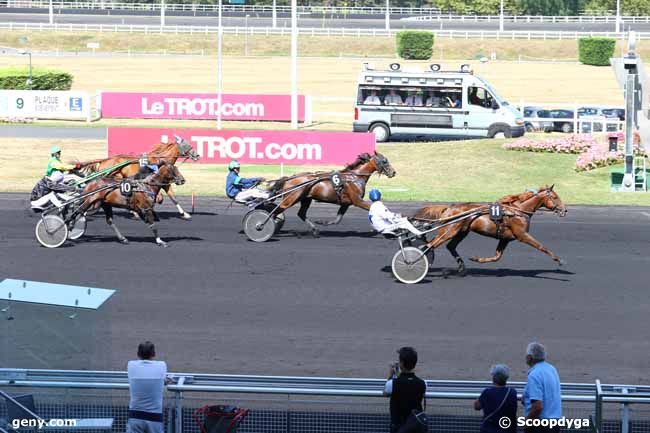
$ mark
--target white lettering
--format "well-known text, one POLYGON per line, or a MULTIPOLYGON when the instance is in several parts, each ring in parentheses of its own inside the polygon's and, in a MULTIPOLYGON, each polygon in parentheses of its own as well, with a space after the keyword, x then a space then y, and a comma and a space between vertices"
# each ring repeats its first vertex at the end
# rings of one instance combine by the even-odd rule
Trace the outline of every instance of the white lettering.
POLYGON ((164 98, 164 102, 154 102, 149 107, 147 98, 143 98, 141 102, 141 109, 143 114, 165 114, 171 116, 216 116, 220 110, 223 117, 246 117, 251 118, 260 117, 264 117, 265 109, 264 104, 258 103, 224 103, 219 106, 219 100, 215 98, 184 98, 171 97, 164 98))
POLYGON ((143 97, 141 103, 141 113, 143 114, 156 115, 160 115, 164 113, 164 104, 161 102, 153 102, 149 107, 147 97, 143 97))
POLYGON ((549 428, 560 427, 568 429, 575 429, 588 428, 590 427, 590 423, 589 419, 584 419, 574 418, 576 419, 562 417, 558 419, 528 419, 522 416, 517 418, 517 427, 545 427, 549 428))
POLYGON ((282 159, 287 160, 295 160, 318 161, 322 160, 322 146, 317 143, 275 143, 277 142, 263 143, 263 137, 251 136, 247 137, 233 136, 228 138, 216 136, 192 136, 191 140, 195 145, 198 155, 210 159, 218 158, 236 159, 241 158, 245 155, 251 159, 262 159, 266 158, 272 160, 282 159))

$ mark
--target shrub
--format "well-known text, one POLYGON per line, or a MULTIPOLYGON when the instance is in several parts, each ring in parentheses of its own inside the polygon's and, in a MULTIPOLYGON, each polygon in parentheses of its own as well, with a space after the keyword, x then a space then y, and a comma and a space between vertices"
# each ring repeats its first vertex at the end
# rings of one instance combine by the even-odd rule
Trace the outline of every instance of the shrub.
MULTIPOLYGON (((73 81, 73 77, 70 73, 52 70, 34 69, 32 72, 32 82, 31 89, 36 90, 70 90, 73 81)), ((30 90, 27 82, 29 78, 29 68, 8 68, 0 70, 0 89, 9 90, 30 90)))
POLYGON ((579 61, 584 64, 598 66, 610 66, 610 58, 614 55, 616 40, 609 38, 593 38, 582 38, 578 40, 579 61))
POLYGON ((397 33, 397 51, 399 56, 404 59, 415 60, 427 60, 431 58, 433 51, 434 36, 432 32, 424 31, 402 31, 397 33))

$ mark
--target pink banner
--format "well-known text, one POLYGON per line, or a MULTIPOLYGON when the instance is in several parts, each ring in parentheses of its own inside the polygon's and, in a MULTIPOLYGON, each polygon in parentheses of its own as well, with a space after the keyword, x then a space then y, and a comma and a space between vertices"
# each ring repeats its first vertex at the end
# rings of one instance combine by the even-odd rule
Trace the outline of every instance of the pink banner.
MULTIPOLYGON (((179 93, 140 93, 118 92, 101 92, 101 115, 105 118, 127 118, 182 119, 216 119, 220 109, 223 120, 289 121, 291 120, 290 95, 222 94, 223 103, 219 106, 217 94, 179 93)), ((298 95, 298 118, 301 123, 305 120, 305 95, 298 95)))
POLYGON ((281 163, 297 165, 308 164, 345 164, 351 162, 361 153, 372 153, 375 149, 375 135, 370 133, 332 132, 236 130, 186 129, 142 128, 108 128, 108 155, 125 154, 139 155, 150 151, 157 143, 174 141, 174 135, 178 135, 190 143, 201 157, 199 163, 224 164, 235 158, 243 163, 256 164, 277 164, 281 163))

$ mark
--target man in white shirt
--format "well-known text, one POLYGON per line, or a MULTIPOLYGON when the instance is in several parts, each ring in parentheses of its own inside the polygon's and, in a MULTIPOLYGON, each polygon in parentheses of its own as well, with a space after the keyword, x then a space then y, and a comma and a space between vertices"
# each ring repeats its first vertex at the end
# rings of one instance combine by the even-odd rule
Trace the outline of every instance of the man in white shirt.
POLYGON ((383 234, 395 234, 395 230, 404 229, 418 236, 424 235, 423 233, 413 226, 407 218, 399 214, 391 212, 381 201, 381 191, 374 189, 369 192, 369 197, 372 202, 369 211, 369 217, 371 224, 376 231, 383 234))
POLYGON ((395 90, 391 89, 388 94, 384 99, 384 104, 387 105, 403 105, 403 102, 401 96, 397 94, 395 90))
POLYGON ((147 341, 138 346, 138 360, 128 361, 128 373, 130 396, 127 427, 127 433, 164 433, 163 414, 163 396, 165 384, 171 383, 167 376, 167 367, 165 362, 152 360, 156 356, 153 342, 147 341))
POLYGON ((414 106, 419 107, 423 106, 422 96, 415 94, 415 92, 408 92, 408 95, 405 101, 405 105, 410 106, 414 106))
POLYGON ((441 99, 439 96, 436 96, 435 92, 430 92, 430 96, 427 98, 426 102, 426 106, 429 107, 439 108, 440 107, 441 99))
POLYGON ((366 97, 364 101, 364 105, 381 105, 381 101, 379 97, 377 96, 377 92, 374 90, 372 90, 370 95, 366 97))

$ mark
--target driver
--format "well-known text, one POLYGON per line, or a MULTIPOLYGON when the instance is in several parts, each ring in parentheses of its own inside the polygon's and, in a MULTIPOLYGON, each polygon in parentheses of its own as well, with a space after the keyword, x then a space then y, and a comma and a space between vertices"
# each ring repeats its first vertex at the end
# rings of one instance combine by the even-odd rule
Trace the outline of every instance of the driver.
POLYGON ((372 202, 369 211, 369 217, 371 224, 376 231, 383 234, 395 234, 395 231, 399 229, 404 229, 418 236, 422 236, 424 233, 414 227, 408 219, 400 214, 391 212, 383 203, 381 200, 381 192, 376 189, 372 189, 369 194, 369 197, 372 202))
POLYGON ((240 163, 236 160, 232 160, 228 165, 229 172, 226 181, 226 195, 230 198, 240 202, 245 202, 254 199, 260 198, 265 199, 270 196, 269 192, 256 187, 256 185, 265 179, 261 177, 255 178, 243 178, 239 176, 240 170, 240 163))
MULTIPOLYGON (((49 159, 45 175, 50 177, 54 171, 64 172, 68 172, 72 170, 80 168, 80 163, 76 163, 75 165, 70 164, 66 164, 61 161, 61 150, 59 146, 53 146, 50 150, 50 159, 49 159)), ((69 174, 67 179, 73 179, 76 181, 80 181, 82 178, 74 174, 69 174)))
POLYGON ((50 177, 45 176, 36 184, 31 193, 30 200, 31 208, 35 210, 43 210, 51 204, 57 207, 61 207, 63 205, 62 200, 67 201, 72 197, 62 193, 75 191, 74 187, 66 185, 62 182, 64 178, 63 172, 58 171, 54 171, 50 177))

